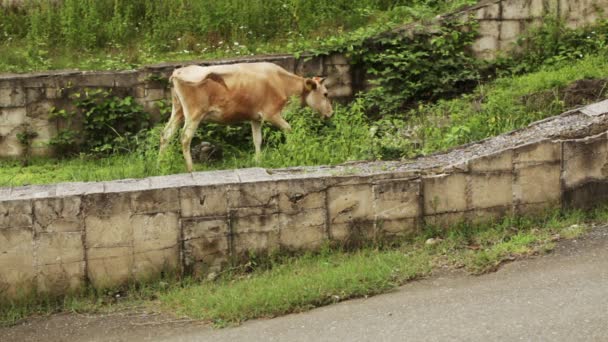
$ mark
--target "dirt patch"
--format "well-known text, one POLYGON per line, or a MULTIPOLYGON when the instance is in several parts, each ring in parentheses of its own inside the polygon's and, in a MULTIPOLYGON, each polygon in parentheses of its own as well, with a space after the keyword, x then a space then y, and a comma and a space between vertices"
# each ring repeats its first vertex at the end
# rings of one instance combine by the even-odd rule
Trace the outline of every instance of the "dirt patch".
POLYGON ((554 106, 563 106, 566 110, 593 103, 606 98, 607 92, 608 79, 583 79, 574 82, 566 86, 527 95, 522 97, 522 102, 526 107, 539 110, 554 106))

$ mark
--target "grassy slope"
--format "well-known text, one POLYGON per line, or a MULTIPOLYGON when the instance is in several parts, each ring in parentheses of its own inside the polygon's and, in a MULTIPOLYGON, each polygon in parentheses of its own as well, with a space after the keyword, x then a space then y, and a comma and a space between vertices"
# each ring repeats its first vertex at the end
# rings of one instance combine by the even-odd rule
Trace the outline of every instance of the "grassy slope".
MULTIPOLYGON (((308 111, 298 111, 292 107, 287 117, 295 130, 284 138, 282 133, 269 128, 265 130, 264 154, 260 165, 253 161, 253 148, 241 150, 226 150, 222 161, 213 163, 196 165, 196 170, 227 169, 257 166, 266 167, 278 167, 302 165, 336 164, 349 160, 375 157, 379 147, 386 147, 398 150, 402 155, 410 157, 422 153, 428 153, 506 132, 542 118, 558 114, 565 110, 563 99, 556 97, 526 104, 523 97, 547 91, 557 93, 557 89, 579 79, 608 77, 608 61, 602 54, 565 65, 548 68, 531 74, 510 78, 499 79, 489 84, 479 86, 474 93, 459 98, 421 107, 409 115, 415 118, 408 123, 399 118, 395 128, 373 139, 370 135, 371 124, 367 121, 361 107, 356 105, 338 108, 330 123, 322 123, 308 111), (402 132, 408 128, 414 132, 413 136, 405 136, 402 132)), ((98 159, 83 158, 64 161, 46 160, 34 160, 30 166, 23 167, 19 161, 0 161, 0 186, 49 183, 69 181, 98 181, 125 178, 134 178, 183 172, 183 161, 176 143, 174 151, 159 168, 156 161, 157 156, 158 128, 149 137, 149 144, 140 152, 98 159)))
POLYGON ((45 0, 28 8, 25 12, 8 10, 0 7, 0 72, 18 72, 70 68, 90 70, 111 69, 128 69, 151 63, 239 56, 272 53, 288 53, 311 49, 322 45, 385 30, 390 27, 452 11, 465 5, 474 4, 476 0, 411 1, 361 0, 275 0, 197 1, 167 0, 155 2, 140 0, 63 0, 64 5, 58 8, 50 7, 45 0))
POLYGON ((297 312, 343 300, 386 292, 410 280, 426 276, 436 268, 462 268, 475 275, 495 270, 504 262, 548 252, 554 248, 557 240, 580 237, 595 222, 608 221, 608 209, 602 208, 588 213, 574 211, 566 213, 550 212, 540 217, 507 218, 494 224, 462 225, 448 229, 444 227, 428 227, 417 237, 394 244, 390 247, 372 246, 353 252, 324 248, 320 252, 297 257, 276 256, 254 262, 247 266, 226 271, 213 281, 188 278, 180 281, 169 279, 114 291, 91 291, 61 300, 40 299, 17 303, 6 303, 0 307, 0 323, 9 324, 23 317, 35 314, 46 314, 59 311, 76 312, 104 312, 142 306, 176 315, 209 321, 222 325, 260 317, 272 317, 292 312, 297 312), (435 244, 426 243, 426 238, 435 238, 435 244), (118 302, 114 299, 119 292, 123 300, 118 302))

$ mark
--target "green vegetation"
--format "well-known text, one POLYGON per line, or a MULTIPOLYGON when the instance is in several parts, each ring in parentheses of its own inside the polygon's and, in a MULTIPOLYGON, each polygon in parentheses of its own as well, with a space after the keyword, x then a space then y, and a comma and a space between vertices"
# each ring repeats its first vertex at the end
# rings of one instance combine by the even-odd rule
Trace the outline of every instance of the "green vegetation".
MULTIPOLYGON (((359 94, 351 104, 337 105, 332 119, 324 121, 310 111, 291 104, 284 115, 294 129, 286 134, 264 125, 264 153, 259 164, 254 161, 250 129, 248 125, 230 126, 202 124, 193 145, 205 141, 221 148, 224 158, 195 165, 195 170, 228 169, 258 166, 271 168, 303 165, 336 164, 353 160, 411 158, 520 128, 536 120, 560 113, 572 107, 606 98, 605 80, 608 76, 607 48, 608 38, 608 21, 575 30, 566 29, 561 22, 548 20, 548 24, 521 38, 522 53, 489 63, 474 60, 466 51, 475 37, 475 25, 447 21, 432 30, 423 30, 415 35, 382 35, 379 39, 369 40, 369 33, 377 26, 370 26, 325 42, 316 52, 341 50, 374 75, 375 89, 359 94), (576 98, 569 96, 568 87, 576 87, 576 81, 595 79, 597 92, 576 98)), ((67 181, 96 181, 162 175, 183 172, 184 168, 180 149, 177 142, 161 162, 157 163, 160 126, 148 129, 141 125, 147 114, 129 97, 123 98, 108 93, 92 90, 88 92, 71 94, 85 129, 80 134, 73 123, 74 113, 59 110, 52 113, 65 129, 51 142, 63 152, 61 160, 26 158, 21 161, 0 161, 0 186, 49 183, 67 181), (84 135, 86 144, 80 143, 84 135)), ((31 133, 22 132, 24 146, 31 151, 31 133)), ((159 105, 166 116, 171 108, 162 100, 159 105)))
MULTIPOLYGON (((479 86, 474 92, 452 100, 441 100, 433 104, 422 104, 406 113, 409 120, 404 120, 403 114, 388 115, 378 120, 370 120, 365 113, 365 101, 360 99, 347 106, 336 106, 335 113, 330 121, 321 121, 315 113, 294 104, 287 108, 286 119, 292 124, 293 132, 285 134, 267 125, 264 126, 264 147, 261 162, 257 165, 253 159, 253 147, 249 125, 225 127, 211 124, 203 125, 198 134, 198 141, 205 140, 223 147, 224 159, 195 165, 195 170, 227 169, 260 166, 269 168, 302 165, 336 164, 351 160, 409 157, 425 154, 503 133, 526 125, 536 120, 563 112, 567 107, 564 90, 572 82, 583 79, 600 79, 608 77, 608 60, 602 55, 594 55, 575 62, 549 66, 540 71, 522 76, 500 78, 491 83, 479 86)), ((0 161, 0 185, 42 184, 66 181, 94 181, 143 177, 184 172, 184 164, 177 139, 172 150, 161 164, 157 164, 159 134, 162 128, 158 126, 143 135, 136 135, 127 154, 116 154, 104 157, 83 154, 78 157, 66 160, 32 159, 26 167, 19 161, 0 161)), ((606 98, 601 86, 595 95, 585 100, 592 101, 606 98)))
POLYGON ((241 0, 219 1, 169 0, 157 1, 135 0, 44 0, 27 2, 21 7, 0 8, 0 72, 15 72, 67 68, 98 69, 126 69, 149 63, 281 52, 294 52, 358 40, 397 25, 433 16, 476 2, 475 0, 317 0, 241 0))
POLYGON ((10 324, 24 317, 55 312, 104 312, 137 306, 216 323, 222 325, 260 317, 271 317, 292 312, 297 312, 343 300, 386 292, 411 280, 430 275, 435 268, 463 269, 472 274, 481 274, 496 270, 502 263, 525 257, 546 253, 554 248, 558 240, 578 238, 595 222, 607 222, 608 210, 604 207, 589 212, 571 211, 563 213, 552 212, 536 217, 511 217, 492 224, 463 224, 447 229, 443 227, 427 227, 415 237, 387 245, 377 244, 353 251, 324 247, 318 252, 297 256, 288 256, 281 254, 255 258, 248 264, 224 271, 214 279, 176 279, 172 277, 147 284, 134 284, 127 288, 101 291, 90 290, 64 298, 33 298, 29 301, 9 303, 0 306, 0 323, 10 324))

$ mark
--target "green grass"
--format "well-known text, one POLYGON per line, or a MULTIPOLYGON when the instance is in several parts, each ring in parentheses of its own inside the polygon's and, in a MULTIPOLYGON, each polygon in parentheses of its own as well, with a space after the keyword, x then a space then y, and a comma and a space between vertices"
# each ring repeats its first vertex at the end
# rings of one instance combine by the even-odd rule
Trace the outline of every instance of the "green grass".
MULTIPOLYGON (((411 140, 417 143, 403 154, 409 156, 429 153, 494 136, 523 127, 535 121, 564 112, 568 109, 560 90, 573 82, 583 79, 603 79, 608 77, 608 61, 605 54, 597 54, 580 60, 547 67, 537 72, 520 76, 500 78, 488 84, 480 85, 474 92, 452 100, 441 100, 437 103, 423 106, 408 113, 412 119, 406 124, 414 133, 411 140)), ((605 88, 601 95, 587 102, 595 102, 606 98, 605 88)), ((595 89, 598 93, 603 89, 595 89)))
POLYGON ((30 2, 20 10, 0 7, 0 72, 18 72, 69 68, 94 69, 127 69, 150 63, 224 57, 231 57, 280 52, 291 53, 347 39, 351 34, 355 36, 368 35, 396 25, 434 16, 476 2, 475 0, 393 0, 236 0, 226 1, 204 0, 199 1, 167 0, 153 2, 142 0, 64 0, 59 2, 48 0, 30 2))
POLYGON ((558 240, 580 238, 595 223, 605 224, 608 220, 608 208, 602 207, 588 212, 572 211, 562 213, 554 211, 535 217, 509 217, 494 223, 472 225, 462 224, 452 227, 427 227, 415 237, 386 245, 369 246, 353 251, 323 247, 320 251, 297 256, 274 254, 265 258, 259 257, 243 267, 225 270, 215 280, 188 278, 182 280, 171 278, 145 284, 133 284, 129 288, 106 291, 89 290, 63 299, 33 298, 25 302, 6 303, 0 306, 0 323, 11 324, 24 317, 49 314, 55 312, 104 312, 136 308, 159 311, 176 316, 212 322, 220 326, 255 318, 270 317, 302 311, 352 298, 368 296, 389 291, 409 281, 427 276, 435 269, 463 269, 470 274, 481 274, 496 270, 501 264, 517 259, 546 253, 554 249, 558 240), (435 239, 435 244, 426 243, 429 238, 435 239), (121 300, 116 300, 116 294, 120 294, 121 300))

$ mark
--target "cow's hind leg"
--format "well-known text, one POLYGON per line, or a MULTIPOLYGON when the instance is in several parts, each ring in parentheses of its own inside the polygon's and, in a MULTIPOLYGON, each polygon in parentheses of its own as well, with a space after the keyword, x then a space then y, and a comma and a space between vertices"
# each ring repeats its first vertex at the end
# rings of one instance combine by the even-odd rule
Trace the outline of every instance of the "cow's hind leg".
POLYGON ((261 129, 262 123, 258 121, 251 121, 252 133, 255 150, 255 162, 259 162, 261 152, 262 136, 262 131, 261 129))
POLYGON ((182 133, 182 137, 181 141, 183 154, 185 159, 188 172, 192 172, 193 168, 191 153, 191 149, 190 147, 192 139, 199 125, 200 121, 201 120, 195 121, 190 118, 186 118, 185 123, 184 129, 182 133))
POLYGON ((163 154, 167 146, 183 121, 184 119, 184 114, 182 106, 180 101, 176 94, 172 91, 172 111, 171 116, 161 135, 160 143, 159 154, 163 154))

